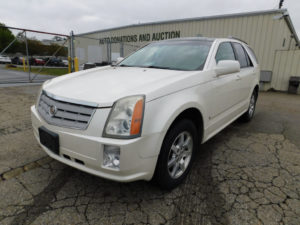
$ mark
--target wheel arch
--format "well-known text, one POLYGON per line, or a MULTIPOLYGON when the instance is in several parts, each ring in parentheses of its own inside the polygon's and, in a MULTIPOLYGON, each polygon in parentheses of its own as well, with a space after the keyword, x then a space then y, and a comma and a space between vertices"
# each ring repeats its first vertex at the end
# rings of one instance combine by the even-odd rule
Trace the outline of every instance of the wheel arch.
POLYGON ((259 89, 259 85, 257 83, 253 90, 254 91, 256 92, 256 100, 258 97, 259 89))
MULTIPOLYGON (((165 161, 166 157, 165 151, 161 151, 165 140, 168 134, 176 124, 180 121, 184 119, 188 119, 192 121, 196 126, 198 137, 200 137, 194 146, 194 150, 197 150, 197 148, 202 141, 203 137, 203 130, 204 126, 203 121, 203 116, 201 112, 198 108, 194 107, 188 107, 190 108, 186 108, 179 113, 177 115, 173 120, 169 126, 164 136, 161 148, 159 152, 155 168, 153 177, 158 184, 162 187, 168 189, 169 189, 176 186, 184 179, 186 175, 180 180, 178 181, 174 181, 172 184, 166 183, 166 176, 160 171, 164 171, 164 168, 161 166, 166 164, 162 163, 165 161)), ((186 174, 187 174, 191 166, 186 171, 186 174)), ((191 158, 191 164, 192 162, 193 158, 192 160, 191 158)))
POLYGON ((187 118, 195 122, 197 129, 201 134, 200 138, 202 140, 205 135, 206 124, 207 122, 206 109, 205 105, 206 105, 205 99, 201 98, 193 92, 191 93, 189 92, 185 94, 179 93, 175 96, 168 96, 152 101, 147 102, 145 106, 144 122, 143 127, 142 136, 155 135, 159 136, 154 148, 156 150, 149 152, 143 152, 142 155, 146 157, 149 156, 155 156, 159 155, 163 142, 167 133, 178 120, 183 118, 187 118))
POLYGON ((194 107, 190 107, 181 111, 175 118, 168 127, 167 132, 168 133, 171 128, 179 121, 183 119, 188 119, 192 121, 195 125, 196 126, 199 137, 199 144, 201 144, 203 139, 204 129, 204 123, 203 116, 201 112, 198 108, 194 107))

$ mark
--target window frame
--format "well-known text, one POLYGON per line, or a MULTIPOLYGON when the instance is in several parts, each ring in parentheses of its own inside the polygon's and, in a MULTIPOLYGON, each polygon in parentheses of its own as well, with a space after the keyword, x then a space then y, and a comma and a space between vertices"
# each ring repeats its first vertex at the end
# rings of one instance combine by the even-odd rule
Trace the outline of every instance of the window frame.
POLYGON ((248 63, 248 67, 254 67, 253 63, 249 55, 244 47, 245 46, 242 46, 247 58, 248 63))
POLYGON ((238 42, 230 42, 232 43, 232 47, 234 51, 236 60, 239 62, 238 58, 238 54, 235 48, 234 43, 237 44, 239 44, 241 47, 245 55, 247 63, 247 65, 242 67, 240 64, 241 68, 240 66, 241 69, 252 67, 254 67, 253 62, 252 62, 250 57, 244 47, 243 44, 242 44, 238 42))
POLYGON ((257 64, 259 64, 257 57, 254 51, 251 47, 247 45, 245 49, 248 54, 247 49, 249 52, 249 54, 248 55, 254 67, 254 63, 257 64), (251 59, 252 56, 253 59, 251 59))
MULTIPOLYGON (((220 47, 220 45, 225 43, 229 43, 232 49, 234 56, 235 59, 233 60, 238 60, 236 58, 236 54, 233 47, 232 42, 228 41, 222 41, 224 42, 220 42, 216 51, 214 59, 215 59, 216 64, 218 64, 216 57, 218 53, 218 51, 220 47)), ((229 58, 228 60, 230 60, 229 58)))

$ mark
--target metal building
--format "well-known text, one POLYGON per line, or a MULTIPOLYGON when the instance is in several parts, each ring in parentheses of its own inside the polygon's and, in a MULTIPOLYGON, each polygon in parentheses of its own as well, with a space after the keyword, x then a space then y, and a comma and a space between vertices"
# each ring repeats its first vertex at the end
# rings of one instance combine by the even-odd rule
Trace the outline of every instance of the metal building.
POLYGON ((125 56, 129 54, 133 51, 149 42, 171 38, 200 36, 211 37, 228 37, 230 36, 241 39, 248 43, 255 51, 261 67, 261 88, 267 90, 271 88, 282 91, 287 91, 289 82, 290 76, 300 76, 300 53, 299 40, 287 10, 285 9, 273 10, 252 12, 214 16, 174 20, 149 23, 144 23, 84 33, 75 36, 75 52, 81 64, 88 62, 100 63, 104 61, 110 62, 120 56, 125 56))

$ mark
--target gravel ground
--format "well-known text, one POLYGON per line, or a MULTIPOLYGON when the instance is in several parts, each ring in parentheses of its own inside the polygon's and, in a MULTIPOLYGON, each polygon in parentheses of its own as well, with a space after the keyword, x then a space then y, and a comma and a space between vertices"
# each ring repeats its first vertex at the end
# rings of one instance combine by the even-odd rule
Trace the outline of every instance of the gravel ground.
POLYGON ((31 126, 30 111, 30 106, 34 104, 36 98, 36 94, 41 86, 24 86, 22 87, 4 88, 0 88, 0 160, 0 174, 15 168, 19 167, 36 160, 47 155, 41 150, 34 138, 31 126))
POLYGON ((0 224, 167 224, 267 224, 282 224, 295 225, 299 224, 300 212, 300 96, 295 96, 277 93, 260 93, 256 116, 252 122, 248 124, 234 123, 201 147, 197 154, 196 159, 190 174, 183 184, 171 191, 167 192, 161 190, 151 183, 142 181, 125 184, 110 181, 84 173, 47 158, 33 138, 30 122, 29 106, 35 102, 35 94, 39 86, 0 88, 0 167, 2 176, 19 167, 19 172, 0 181, 0 224))

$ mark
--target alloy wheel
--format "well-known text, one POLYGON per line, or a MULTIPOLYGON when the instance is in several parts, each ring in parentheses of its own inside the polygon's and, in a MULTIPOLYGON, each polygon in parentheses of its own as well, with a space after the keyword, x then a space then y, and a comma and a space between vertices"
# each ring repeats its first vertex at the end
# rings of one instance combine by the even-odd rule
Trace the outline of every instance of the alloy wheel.
POLYGON ((189 132, 185 131, 179 134, 175 139, 170 149, 168 159, 168 171, 170 176, 174 179, 176 179, 180 177, 185 171, 188 167, 191 161, 191 157, 193 148, 193 140, 192 136, 189 132))

